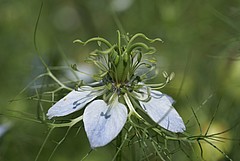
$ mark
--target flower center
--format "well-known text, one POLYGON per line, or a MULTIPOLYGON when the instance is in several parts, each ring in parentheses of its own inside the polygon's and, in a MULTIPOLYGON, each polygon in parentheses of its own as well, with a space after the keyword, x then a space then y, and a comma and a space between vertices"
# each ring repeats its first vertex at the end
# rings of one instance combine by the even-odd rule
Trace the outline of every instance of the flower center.
POLYGON ((109 91, 115 91, 118 95, 126 93, 126 91, 132 91, 136 90, 140 88, 139 82, 141 82, 152 78, 150 74, 155 70, 155 66, 156 60, 151 55, 156 51, 154 47, 150 47, 145 43, 141 42, 137 42, 136 39, 140 38, 144 39, 147 43, 152 43, 156 41, 161 41, 161 39, 151 39, 147 38, 144 34, 139 33, 130 37, 127 35, 121 35, 118 30, 118 40, 116 44, 112 44, 105 39, 99 37, 90 39, 85 42, 78 40, 73 41, 78 42, 84 45, 88 44, 87 43, 96 41, 100 48, 90 53, 87 61, 95 64, 99 69, 99 74, 93 76, 96 81, 101 81, 106 87, 109 91))
POLYGON ((110 75, 107 75, 102 81, 106 86, 110 92, 115 92, 119 95, 123 95, 124 94, 128 91, 129 92, 131 92, 139 88, 140 88, 139 82, 141 82, 141 80, 139 76, 136 76, 132 75, 130 80, 128 80, 128 79, 123 82, 118 82, 113 79, 110 75))

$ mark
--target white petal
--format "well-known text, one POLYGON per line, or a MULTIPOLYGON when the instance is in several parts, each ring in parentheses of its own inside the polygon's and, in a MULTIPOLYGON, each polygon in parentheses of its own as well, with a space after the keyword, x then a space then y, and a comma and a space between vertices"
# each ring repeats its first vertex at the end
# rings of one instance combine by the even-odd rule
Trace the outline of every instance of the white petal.
POLYGON ((85 130, 87 134, 91 147, 92 148, 100 147, 105 145, 112 141, 120 132, 122 129, 127 119, 127 108, 122 104, 118 102, 116 102, 113 104, 108 105, 102 100, 95 100, 87 106, 85 110, 83 115, 83 119, 85 130))
POLYGON ((175 132, 184 132, 186 129, 184 123, 182 119, 172 105, 172 104, 174 101, 171 97, 161 93, 162 92, 152 90, 151 93, 151 97, 150 101, 146 102, 141 102, 140 100, 140 104, 141 106, 152 119, 154 121, 164 128, 170 131, 175 132))
POLYGON ((84 91, 78 90, 80 91, 73 90, 63 98, 53 105, 48 111, 47 115, 50 120, 53 117, 65 116, 83 108, 84 106, 98 96, 92 94, 91 91, 92 90, 84 91))

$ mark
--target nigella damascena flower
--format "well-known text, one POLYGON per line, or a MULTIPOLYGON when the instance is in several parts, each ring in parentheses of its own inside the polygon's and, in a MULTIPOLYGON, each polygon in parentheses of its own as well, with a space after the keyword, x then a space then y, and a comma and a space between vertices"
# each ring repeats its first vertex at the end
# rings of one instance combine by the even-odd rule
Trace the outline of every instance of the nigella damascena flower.
POLYGON ((140 42, 135 42, 138 37, 150 43, 157 41, 162 41, 159 39, 148 39, 145 35, 140 33, 135 35, 130 38, 127 36, 122 36, 118 31, 118 43, 113 45, 105 39, 98 37, 90 39, 85 42, 78 40, 74 41, 84 44, 84 45, 90 42, 96 41, 100 47, 100 50, 95 50, 91 53, 87 60, 94 63, 100 70, 99 74, 93 76, 97 81, 88 85, 81 86, 74 90, 73 90, 63 98, 54 104, 49 110, 47 114, 49 119, 56 117, 65 116, 85 108, 84 112, 82 117, 86 133, 92 148, 100 147, 105 145, 112 141, 120 132, 127 121, 134 117, 150 125, 142 114, 136 111, 140 110, 144 112, 156 123, 166 130, 176 133, 181 133, 185 131, 185 126, 182 119, 172 105, 174 101, 171 97, 156 90, 159 89, 166 85, 172 78, 173 74, 168 75, 165 71, 162 75, 166 78, 166 82, 158 84, 147 84, 146 81, 151 78, 151 74, 155 68, 155 60, 150 58, 155 51, 154 47, 149 47, 146 43, 140 42), (126 43, 122 46, 122 38, 126 43))

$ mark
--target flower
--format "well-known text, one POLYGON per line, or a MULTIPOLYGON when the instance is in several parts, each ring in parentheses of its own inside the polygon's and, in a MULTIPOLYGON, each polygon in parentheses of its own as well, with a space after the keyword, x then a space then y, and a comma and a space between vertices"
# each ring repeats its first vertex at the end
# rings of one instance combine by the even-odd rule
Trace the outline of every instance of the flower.
MULTIPOLYGON (((47 115, 49 119, 56 117, 65 116, 82 109, 86 107, 82 116, 85 130, 92 149, 93 148, 104 146, 113 140, 121 131, 127 121, 133 116, 149 125, 148 121, 135 109, 143 111, 156 123, 167 130, 176 133, 180 133, 184 132, 186 128, 182 119, 172 105, 174 103, 173 99, 169 96, 160 92, 157 90, 163 87, 173 78, 173 74, 168 75, 165 71, 162 75, 166 78, 166 82, 158 84, 149 84, 145 83, 150 77, 151 73, 155 68, 155 60, 147 57, 152 55, 156 50, 152 47, 148 47, 145 43, 139 42, 135 42, 136 38, 141 38, 151 43, 157 41, 161 41, 161 39, 149 39, 144 34, 138 33, 130 38, 127 36, 122 36, 118 31, 118 43, 114 45, 102 38, 92 38, 85 42, 79 40, 73 41, 85 44, 96 41, 102 50, 96 50, 91 53, 87 61, 94 63, 100 70, 100 74, 94 75, 96 82, 88 85, 81 86, 72 91, 53 105, 48 111, 47 115), (121 45, 122 38, 126 41, 126 45, 121 45)), ((73 69, 78 70, 74 65, 73 69)))

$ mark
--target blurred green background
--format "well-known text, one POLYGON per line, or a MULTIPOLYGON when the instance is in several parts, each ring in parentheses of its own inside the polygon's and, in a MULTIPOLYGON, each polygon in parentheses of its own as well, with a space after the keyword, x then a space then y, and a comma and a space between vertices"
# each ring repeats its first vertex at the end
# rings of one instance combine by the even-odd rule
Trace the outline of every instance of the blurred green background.
MULTIPOLYGON (((217 107, 218 111, 210 129, 217 133, 232 127, 239 122, 240 108, 240 0, 234 0, 229 1, 221 0, 204 1, 200 0, 173 1, 165 0, 114 0, 102 1, 92 0, 84 1, 70 0, 66 1, 60 0, 44 1, 44 3, 37 31, 37 42, 40 53, 48 66, 58 66, 63 64, 64 58, 63 53, 71 63, 81 63, 92 48, 82 47, 71 42, 76 39, 86 40, 95 36, 101 36, 115 43, 117 35, 116 30, 120 28, 131 34, 141 32, 152 38, 159 37, 164 40, 164 44, 158 43, 153 44, 158 50, 157 54, 159 73, 165 70, 176 74, 174 80, 162 91, 172 96, 176 101, 175 107, 179 112, 185 122, 191 121, 187 125, 187 131, 193 135, 200 134, 197 123, 192 116, 191 107, 197 111, 196 113, 203 129, 207 127, 217 107)), ((34 48, 34 42, 33 38, 35 25, 42 1, 20 0, 0 0, 0 80, 1 84, 0 97, 0 125, 10 123, 11 127, 7 133, 0 138, 0 161, 13 161, 18 160, 31 161, 35 158, 46 135, 47 128, 43 125, 26 120, 28 114, 36 116, 37 101, 22 99, 9 103, 33 78, 45 71, 34 48), (23 115, 19 112, 28 113, 23 115)), ((55 153, 52 160, 56 161, 81 160, 90 150, 86 136, 83 129, 76 137, 76 131, 73 130, 55 153)), ((228 140, 216 145, 234 160, 240 160, 239 150, 240 126, 236 126, 223 136, 234 140, 228 140)), ((94 161, 111 160, 115 152, 112 144, 92 152, 85 160, 94 161)), ((39 160, 47 160, 53 149, 53 141, 61 139, 67 129, 60 129, 53 133, 40 156, 39 160)), ((214 147, 204 145, 204 153, 206 160, 226 160, 214 147)), ((173 156, 172 160, 188 160, 182 151, 178 151, 173 156)), ((199 149, 196 145, 196 153, 189 152, 191 156, 196 155, 201 161, 199 149)), ((20 98, 26 98, 33 93, 24 91, 20 98)))

